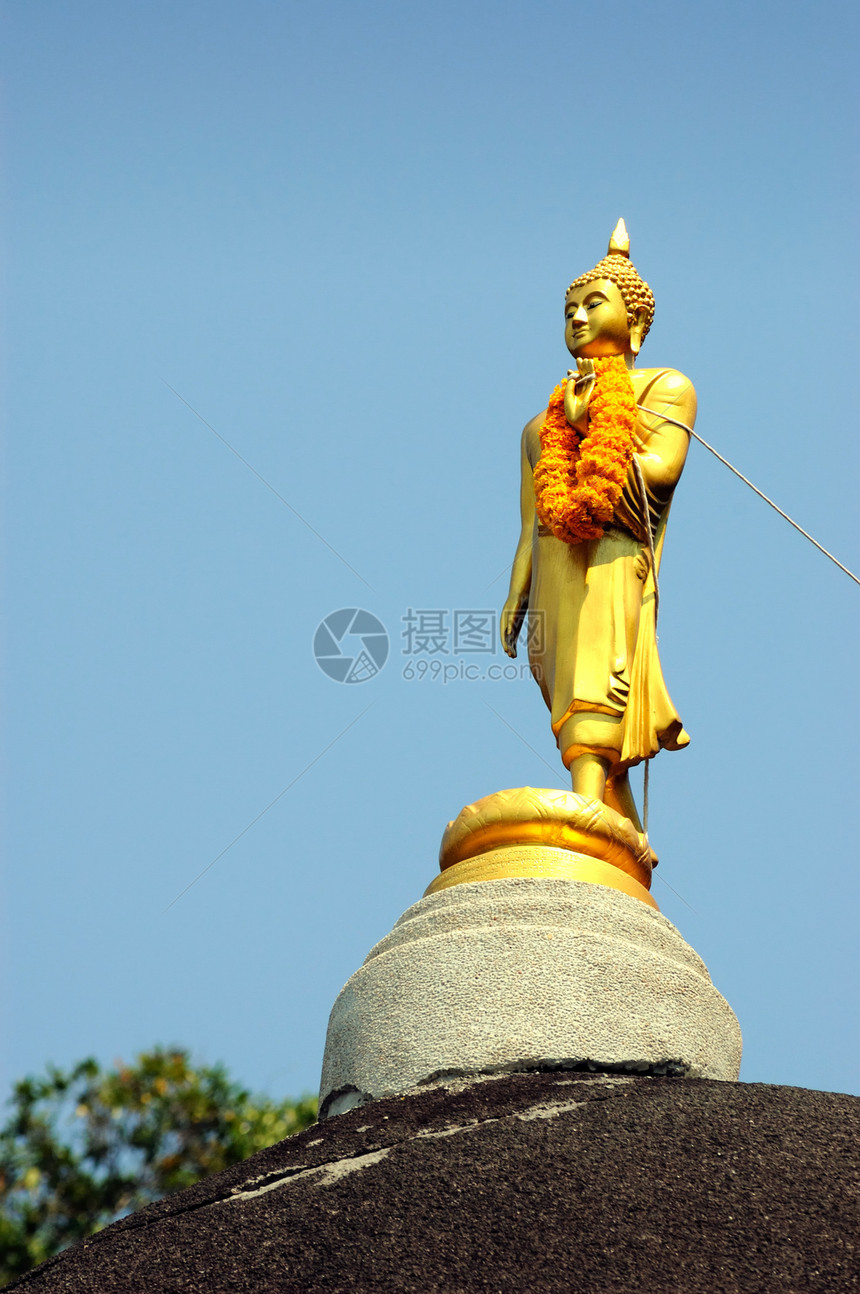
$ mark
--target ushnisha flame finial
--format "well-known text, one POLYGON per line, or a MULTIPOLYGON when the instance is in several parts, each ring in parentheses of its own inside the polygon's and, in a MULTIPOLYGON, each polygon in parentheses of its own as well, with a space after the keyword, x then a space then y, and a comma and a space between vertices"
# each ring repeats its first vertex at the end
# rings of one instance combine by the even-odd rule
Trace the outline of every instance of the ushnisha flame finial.
POLYGON ((628 259, 630 255, 630 238, 623 218, 620 218, 617 223, 609 241, 608 251, 607 255, 620 255, 628 259))

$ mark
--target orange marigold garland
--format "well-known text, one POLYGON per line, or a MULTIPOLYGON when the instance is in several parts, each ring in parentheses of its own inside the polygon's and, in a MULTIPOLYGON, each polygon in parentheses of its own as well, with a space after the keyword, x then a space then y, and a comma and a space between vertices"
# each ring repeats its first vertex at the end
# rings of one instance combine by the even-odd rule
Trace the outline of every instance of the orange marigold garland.
POLYGON ((587 431, 582 435, 566 421, 564 409, 565 383, 556 387, 550 398, 545 419, 540 431, 541 453, 534 471, 535 500, 539 519, 559 538, 570 544, 600 538, 613 513, 622 491, 633 456, 637 408, 631 380, 623 356, 594 359, 596 379, 589 404, 587 431))

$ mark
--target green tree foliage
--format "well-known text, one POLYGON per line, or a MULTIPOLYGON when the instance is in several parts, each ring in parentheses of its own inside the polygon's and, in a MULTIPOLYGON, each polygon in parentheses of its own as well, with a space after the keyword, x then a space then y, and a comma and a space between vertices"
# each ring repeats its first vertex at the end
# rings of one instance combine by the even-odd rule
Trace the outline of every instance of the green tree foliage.
POLYGON ((45 1077, 27 1078, 16 1084, 11 1100, 12 1114, 0 1132, 0 1284, 4 1284, 42 1261, 124 1215, 170 1193, 189 1186, 310 1125, 316 1118, 315 1098, 279 1102, 250 1095, 220 1066, 193 1068, 184 1049, 157 1049, 140 1055, 135 1064, 105 1071, 91 1058, 66 1072, 50 1066, 45 1077))

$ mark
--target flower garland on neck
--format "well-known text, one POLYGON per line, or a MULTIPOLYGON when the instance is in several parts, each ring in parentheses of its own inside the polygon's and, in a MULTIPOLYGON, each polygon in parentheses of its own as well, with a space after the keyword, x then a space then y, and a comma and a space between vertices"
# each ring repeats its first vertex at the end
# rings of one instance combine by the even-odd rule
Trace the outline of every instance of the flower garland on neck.
POLYGON ((633 456, 637 408, 631 380, 623 355, 594 359, 596 380, 589 403, 587 429, 583 435, 568 423, 564 411, 565 383, 558 385, 552 393, 540 432, 541 453, 534 470, 535 501, 539 520, 557 537, 570 544, 600 538, 611 518, 622 491, 633 456))

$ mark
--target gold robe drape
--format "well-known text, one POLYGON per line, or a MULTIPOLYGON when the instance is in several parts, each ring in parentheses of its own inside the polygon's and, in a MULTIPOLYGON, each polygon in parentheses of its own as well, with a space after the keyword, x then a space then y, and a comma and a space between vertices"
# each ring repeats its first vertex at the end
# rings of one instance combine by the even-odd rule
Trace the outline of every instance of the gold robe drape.
MULTIPOLYGON (((529 661, 551 713, 552 726, 567 766, 578 750, 568 745, 562 731, 576 713, 613 717, 612 752, 616 773, 652 756, 661 748, 678 749, 690 742, 665 685, 657 647, 655 581, 650 561, 641 490, 632 465, 611 522, 600 539, 569 545, 539 523, 535 523, 529 610, 529 661)), ((658 572, 669 506, 656 500, 646 486, 658 572)), ((648 433, 640 418, 638 433, 643 450, 647 450, 648 433)))

